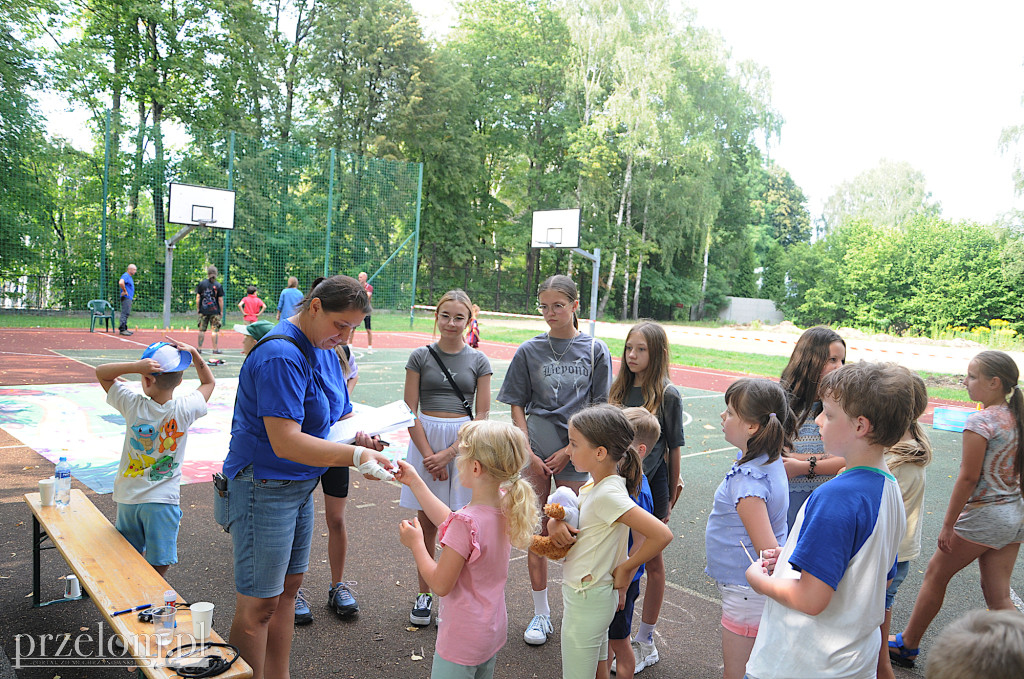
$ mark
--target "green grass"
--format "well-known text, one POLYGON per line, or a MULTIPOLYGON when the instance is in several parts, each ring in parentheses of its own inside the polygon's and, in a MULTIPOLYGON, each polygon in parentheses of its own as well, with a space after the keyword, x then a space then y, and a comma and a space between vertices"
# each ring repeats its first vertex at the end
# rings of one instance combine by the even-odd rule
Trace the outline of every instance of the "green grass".
MULTIPOLYGON (((671 348, 671 360, 673 364, 737 372, 757 376, 778 377, 788 361, 787 357, 752 354, 682 346, 671 348)), ((18 312, 0 311, 0 327, 88 328, 89 318, 86 312, 57 312, 50 314, 25 314, 18 312)), ((945 384, 928 384, 928 397, 970 403, 965 389, 956 383, 952 375, 920 371, 921 377, 930 382, 940 381, 945 384)), ((487 326, 485 330, 487 341, 520 344, 538 334, 536 330, 487 326)), ((373 318, 374 331, 410 331, 409 316, 403 312, 375 311, 373 318)), ((151 312, 131 314, 129 325, 143 329, 159 329, 163 327, 162 314, 151 312)), ((433 314, 417 311, 411 331, 429 333, 433 332, 433 314)), ((171 325, 175 328, 194 328, 196 321, 195 313, 176 313, 171 316, 171 325)), ((613 356, 621 355, 622 340, 609 337, 599 337, 611 348, 613 356)), ((243 322, 241 313, 229 313, 224 322, 226 327, 243 322)), ((265 319, 273 321, 273 314, 264 314, 265 319)))

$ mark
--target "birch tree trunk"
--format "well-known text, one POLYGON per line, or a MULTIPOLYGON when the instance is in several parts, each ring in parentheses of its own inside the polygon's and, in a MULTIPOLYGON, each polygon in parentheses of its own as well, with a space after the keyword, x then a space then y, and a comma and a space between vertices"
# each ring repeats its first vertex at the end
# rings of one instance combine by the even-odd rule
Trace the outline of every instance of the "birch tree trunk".
POLYGON ((642 247, 645 242, 648 223, 648 207, 650 199, 651 189, 649 185, 645 199, 642 222, 641 243, 641 253, 638 257, 636 277, 634 283, 634 291, 632 309, 632 318, 634 321, 638 320, 638 309, 644 256, 642 247))
MULTIPOLYGON (((629 266, 630 242, 627 237, 625 248, 623 266, 623 288, 622 301, 620 315, 620 320, 626 320, 628 312, 629 284, 629 266)), ((632 187, 630 187, 627 198, 625 229, 632 230, 631 208, 632 206, 632 187)))
POLYGON ((616 222, 616 247, 612 255, 607 283, 607 287, 598 308, 597 315, 600 318, 604 314, 614 286, 614 279, 616 267, 618 250, 617 246, 620 240, 624 212, 632 176, 633 158, 631 153, 627 160, 627 164, 616 222))

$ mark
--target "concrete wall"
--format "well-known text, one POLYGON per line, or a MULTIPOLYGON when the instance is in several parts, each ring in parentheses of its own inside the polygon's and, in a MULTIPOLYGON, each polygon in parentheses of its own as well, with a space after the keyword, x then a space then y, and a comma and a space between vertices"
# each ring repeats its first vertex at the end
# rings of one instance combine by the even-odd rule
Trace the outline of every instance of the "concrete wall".
POLYGON ((719 319, 727 322, 738 323, 747 323, 757 320, 776 325, 784 320, 782 312, 777 310, 773 301, 768 299, 763 299, 732 297, 726 297, 728 305, 719 312, 719 319))

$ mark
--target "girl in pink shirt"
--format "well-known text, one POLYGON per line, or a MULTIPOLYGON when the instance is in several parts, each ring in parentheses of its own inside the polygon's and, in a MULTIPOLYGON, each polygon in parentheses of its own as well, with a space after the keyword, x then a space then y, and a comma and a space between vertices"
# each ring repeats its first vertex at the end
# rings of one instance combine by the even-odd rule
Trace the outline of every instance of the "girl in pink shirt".
POLYGON ((522 479, 519 472, 527 463, 530 450, 525 434, 514 426, 492 421, 474 421, 463 426, 458 435, 459 452, 456 459, 460 482, 472 491, 472 498, 468 505, 455 512, 434 496, 413 466, 402 460, 395 478, 410 488, 430 520, 438 527, 442 552, 437 563, 426 549, 418 519, 402 521, 400 527, 401 542, 412 551, 420 574, 441 599, 438 621, 438 634, 431 674, 432 679, 467 676, 467 668, 473 669, 468 675, 484 679, 492 678, 496 655, 507 639, 507 615, 504 592, 508 571, 511 545, 527 550, 538 519, 537 498, 530 484, 522 479))

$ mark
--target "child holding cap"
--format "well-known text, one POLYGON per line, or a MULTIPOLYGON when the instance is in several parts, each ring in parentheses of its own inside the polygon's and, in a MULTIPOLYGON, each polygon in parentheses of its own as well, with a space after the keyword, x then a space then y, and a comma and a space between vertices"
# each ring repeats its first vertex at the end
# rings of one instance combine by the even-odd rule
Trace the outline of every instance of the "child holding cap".
POLYGON ((107 395, 107 403, 120 412, 126 421, 126 433, 112 497, 117 504, 116 528, 147 560, 161 576, 177 561, 177 535, 182 514, 179 506, 180 466, 183 460, 188 429, 195 420, 207 414, 207 404, 215 385, 214 376, 196 349, 186 344, 169 340, 147 346, 140 361, 104 364, 96 368, 96 376, 107 395), (172 392, 182 382, 183 372, 194 363, 201 384, 195 391, 175 398, 172 392), (143 394, 130 389, 120 377, 129 374, 140 374, 143 394))

